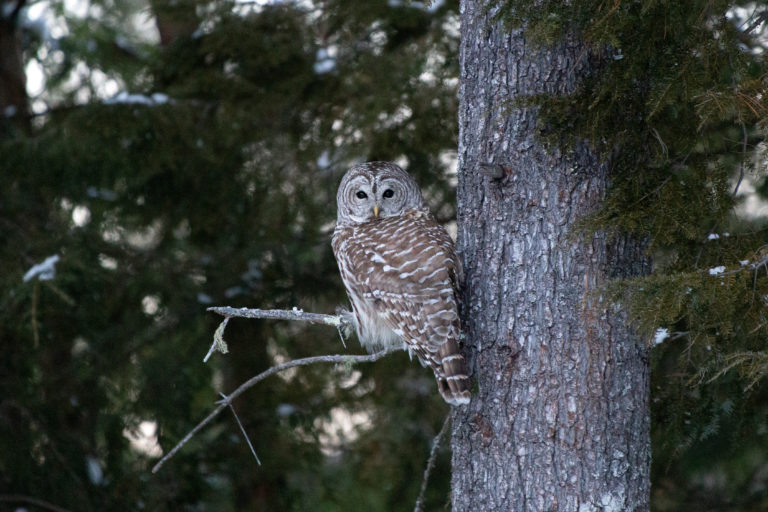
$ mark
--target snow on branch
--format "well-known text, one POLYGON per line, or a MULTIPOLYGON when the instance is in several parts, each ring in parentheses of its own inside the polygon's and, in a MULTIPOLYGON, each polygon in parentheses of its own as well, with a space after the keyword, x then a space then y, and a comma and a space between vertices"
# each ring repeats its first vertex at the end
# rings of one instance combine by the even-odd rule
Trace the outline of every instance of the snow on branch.
MULTIPOLYGON (((722 277, 739 273, 746 270, 755 270, 755 280, 757 277, 757 272, 760 268, 764 268, 768 273, 768 252, 765 252, 758 260, 751 263, 747 260, 739 261, 740 268, 729 270, 723 265, 710 268, 707 271, 709 275, 722 277)), ((756 252, 762 252, 768 246, 763 246, 756 252)))
POLYGON ((150 96, 142 94, 133 94, 123 91, 111 98, 105 99, 101 102, 108 105, 119 104, 127 104, 153 106, 166 104, 174 102, 165 93, 154 93, 150 96))
POLYGON ((23 277, 23 282, 28 282, 36 277, 40 280, 51 280, 55 278, 55 265, 59 262, 60 258, 58 254, 51 255, 41 263, 34 265, 27 271, 23 277))

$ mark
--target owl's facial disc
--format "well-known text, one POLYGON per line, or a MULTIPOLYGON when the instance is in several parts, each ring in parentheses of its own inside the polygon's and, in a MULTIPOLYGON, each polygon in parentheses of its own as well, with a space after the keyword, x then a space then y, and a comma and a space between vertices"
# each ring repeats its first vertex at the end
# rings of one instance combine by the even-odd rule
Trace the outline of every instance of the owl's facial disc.
POLYGON ((376 202, 381 210, 380 215, 383 218, 401 215, 410 205, 407 204, 407 194, 403 185, 400 181, 390 178, 386 178, 379 181, 377 179, 376 188, 376 202))
POLYGON ((354 167, 346 173, 337 193, 338 219, 339 224, 361 224, 381 218, 398 217, 408 210, 424 208, 423 200, 417 184, 407 173, 395 165, 387 162, 368 162, 354 167))
POLYGON ((374 186, 366 176, 358 176, 350 181, 346 186, 345 195, 347 197, 348 209, 348 215, 353 221, 359 223, 368 221, 375 217, 374 210, 377 208, 374 190, 374 186))

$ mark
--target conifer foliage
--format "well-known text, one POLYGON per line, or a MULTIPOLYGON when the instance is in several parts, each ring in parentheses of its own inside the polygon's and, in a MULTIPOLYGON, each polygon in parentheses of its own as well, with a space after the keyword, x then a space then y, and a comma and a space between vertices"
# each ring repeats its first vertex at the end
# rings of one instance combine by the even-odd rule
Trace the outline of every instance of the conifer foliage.
MULTIPOLYGON (((401 160, 421 180, 443 219, 453 216, 445 154, 455 150, 456 25, 454 5, 412 6, 389 2, 151 2, 118 0, 76 3, 51 1, 0 11, 14 28, 28 76, 28 109, 0 107, 0 163, 4 184, 0 189, 0 334, 5 352, 0 365, 0 508, 33 506, 32 498, 71 510, 393 510, 414 503, 431 442, 446 412, 429 375, 400 355, 372 368, 306 368, 265 383, 234 404, 263 465, 257 466, 232 416, 220 419, 157 474, 149 473, 158 453, 151 443, 154 430, 166 452, 212 408, 214 402, 252 375, 286 359, 345 351, 335 331, 321 327, 299 328, 288 323, 231 321, 226 334, 232 354, 201 363, 219 319, 204 310, 211 305, 293 308, 330 313, 345 300, 330 244, 338 180, 351 163, 373 159, 401 160)), ((448 489, 444 455, 426 497, 428 503, 441 501, 448 489)))

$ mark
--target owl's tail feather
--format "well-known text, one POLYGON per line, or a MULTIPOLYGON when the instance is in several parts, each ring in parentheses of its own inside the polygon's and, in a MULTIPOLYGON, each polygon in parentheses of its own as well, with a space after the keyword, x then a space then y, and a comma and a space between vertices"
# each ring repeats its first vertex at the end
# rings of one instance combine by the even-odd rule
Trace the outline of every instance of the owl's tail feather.
POLYGON ((470 385, 466 362, 462 354, 460 353, 458 344, 456 340, 449 339, 439 348, 438 353, 440 357, 441 372, 436 372, 438 384, 438 390, 446 402, 452 405, 457 406, 469 403, 471 398, 470 385))

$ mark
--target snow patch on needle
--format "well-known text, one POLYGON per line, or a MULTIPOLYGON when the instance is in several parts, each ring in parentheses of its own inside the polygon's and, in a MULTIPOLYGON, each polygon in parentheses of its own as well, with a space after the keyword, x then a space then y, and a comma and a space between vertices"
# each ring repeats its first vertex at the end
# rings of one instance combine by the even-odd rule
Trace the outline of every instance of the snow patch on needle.
POLYGON ((130 94, 124 91, 111 98, 103 100, 103 104, 134 104, 151 106, 160 105, 173 102, 166 94, 160 93, 155 93, 150 96, 148 96, 141 94, 130 94))
POLYGON ((654 336, 654 345, 658 345, 665 341, 669 336, 669 332, 667 328, 659 328, 655 331, 654 336))
POLYGON ((336 68, 336 58, 337 48, 332 46, 328 48, 319 48, 316 53, 316 61, 314 65, 314 70, 317 75, 329 73, 336 68))
POLYGON ((36 277, 40 280, 51 280, 55 278, 55 265, 60 259, 59 255, 55 254, 47 258, 41 263, 34 265, 27 271, 23 277, 23 282, 28 282, 36 277))

